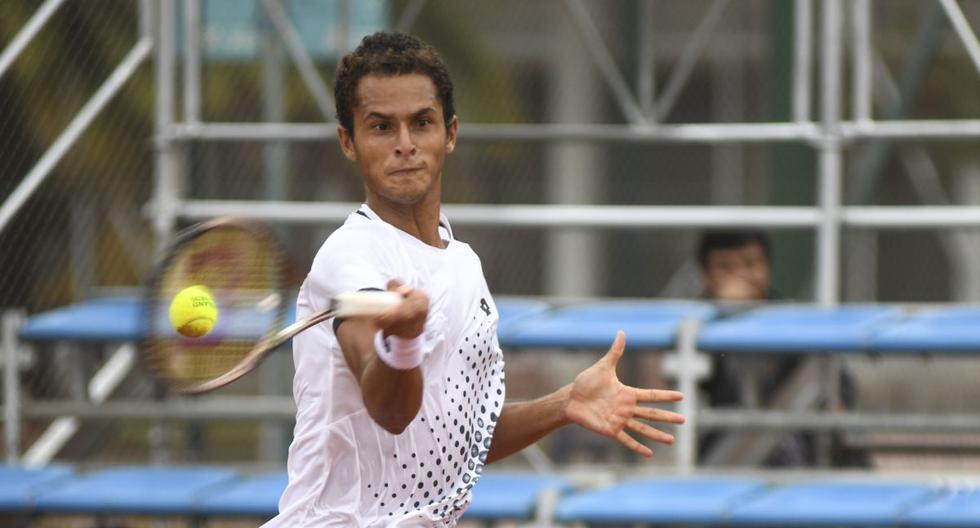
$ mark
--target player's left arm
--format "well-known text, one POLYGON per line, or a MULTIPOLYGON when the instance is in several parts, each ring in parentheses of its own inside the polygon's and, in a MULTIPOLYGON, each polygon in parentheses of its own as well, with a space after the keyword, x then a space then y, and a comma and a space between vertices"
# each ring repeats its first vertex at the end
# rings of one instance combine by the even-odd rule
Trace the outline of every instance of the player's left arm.
POLYGON ((602 359, 578 375, 572 383, 546 396, 532 401, 505 404, 497 424, 488 456, 488 462, 499 460, 519 451, 563 425, 577 424, 599 434, 615 439, 628 448, 644 456, 652 456, 652 451, 632 436, 630 432, 652 441, 668 444, 673 444, 673 436, 652 426, 648 422, 682 424, 685 420, 680 414, 643 405, 647 403, 677 402, 683 398, 679 391, 634 388, 621 383, 616 374, 616 366, 625 349, 625 334, 618 332, 614 343, 602 359))

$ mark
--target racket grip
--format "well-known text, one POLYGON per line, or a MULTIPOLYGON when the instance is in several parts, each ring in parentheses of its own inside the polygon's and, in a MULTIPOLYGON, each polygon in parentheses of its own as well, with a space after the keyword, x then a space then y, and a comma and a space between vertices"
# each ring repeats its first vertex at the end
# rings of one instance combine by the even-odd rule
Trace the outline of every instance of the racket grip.
POLYGON ((342 318, 351 317, 371 317, 380 315, 389 309, 399 304, 403 299, 402 295, 393 291, 359 291, 340 294, 334 298, 335 307, 333 316, 342 318))

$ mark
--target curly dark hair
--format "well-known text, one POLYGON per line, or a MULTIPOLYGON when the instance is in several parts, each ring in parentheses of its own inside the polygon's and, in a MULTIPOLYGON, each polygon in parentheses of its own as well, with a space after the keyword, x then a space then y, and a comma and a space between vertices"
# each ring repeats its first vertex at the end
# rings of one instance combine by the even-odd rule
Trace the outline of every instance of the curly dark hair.
POLYGON ((396 32, 377 32, 363 38, 358 47, 352 52, 344 56, 339 63, 336 71, 335 100, 336 114, 341 126, 353 136, 353 110, 358 104, 356 90, 361 77, 372 74, 387 76, 414 74, 422 74, 428 76, 435 85, 443 110, 444 117, 447 128, 455 115, 453 96, 453 85, 446 65, 433 47, 413 36, 396 32))
POLYGON ((724 250, 739 249, 754 243, 758 243, 762 247, 767 261, 771 258, 770 242, 766 233, 759 230, 745 229, 747 230, 714 230, 703 233, 697 249, 698 262, 703 270, 707 268, 709 255, 716 250, 724 250))

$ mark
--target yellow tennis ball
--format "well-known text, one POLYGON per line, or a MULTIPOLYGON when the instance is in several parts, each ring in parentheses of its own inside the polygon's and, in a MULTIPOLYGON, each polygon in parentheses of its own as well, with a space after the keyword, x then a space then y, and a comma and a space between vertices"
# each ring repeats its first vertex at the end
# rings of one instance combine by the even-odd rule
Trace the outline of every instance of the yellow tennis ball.
POLYGON ((173 299, 170 307, 169 314, 171 323, 177 332, 186 337, 196 338, 201 337, 211 332, 218 319, 218 310, 213 298, 208 289, 201 285, 194 285, 181 290, 173 299))

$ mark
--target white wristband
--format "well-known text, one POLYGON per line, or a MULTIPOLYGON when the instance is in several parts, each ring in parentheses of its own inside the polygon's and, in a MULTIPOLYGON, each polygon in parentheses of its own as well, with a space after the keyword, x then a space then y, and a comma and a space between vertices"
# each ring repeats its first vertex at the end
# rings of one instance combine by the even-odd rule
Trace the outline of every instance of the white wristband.
POLYGON ((400 370, 409 370, 417 367, 422 363, 423 357, 422 336, 406 339, 395 336, 383 337, 383 331, 379 331, 376 335, 375 342, 375 348, 377 356, 390 367, 400 370))

